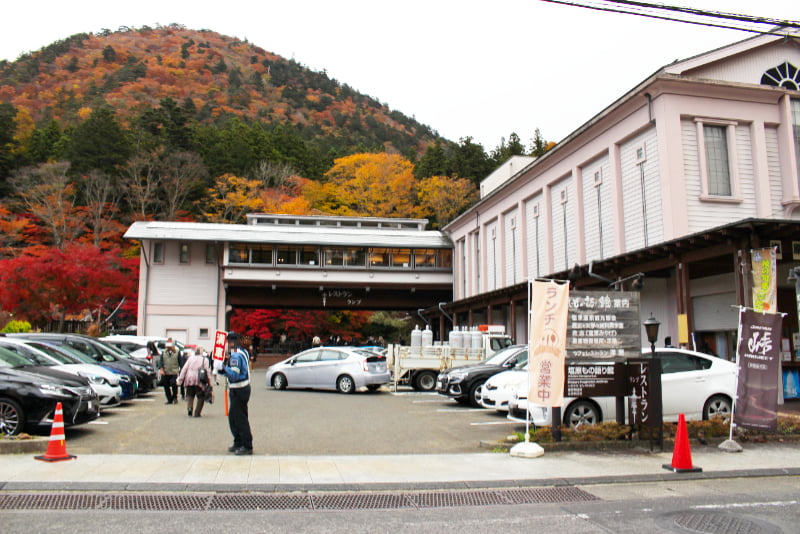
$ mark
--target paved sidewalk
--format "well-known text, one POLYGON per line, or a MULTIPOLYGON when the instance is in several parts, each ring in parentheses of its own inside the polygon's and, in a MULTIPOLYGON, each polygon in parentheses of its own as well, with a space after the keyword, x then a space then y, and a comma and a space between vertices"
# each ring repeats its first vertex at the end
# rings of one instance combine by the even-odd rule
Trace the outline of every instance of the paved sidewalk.
POLYGON ((256 455, 249 457, 223 456, 93 455, 82 455, 74 460, 52 463, 38 461, 28 454, 0 455, 0 490, 49 490, 232 491, 347 491, 393 489, 448 489, 488 487, 563 485, 580 485, 613 482, 776 475, 800 476, 800 443, 786 444, 745 444, 741 453, 727 453, 715 447, 700 447, 692 451, 693 465, 703 469, 703 473, 674 473, 661 467, 672 462, 672 452, 647 452, 627 450, 623 452, 547 452, 541 458, 529 459, 512 457, 506 453, 484 453, 449 455, 317 456, 313 457, 256 455))

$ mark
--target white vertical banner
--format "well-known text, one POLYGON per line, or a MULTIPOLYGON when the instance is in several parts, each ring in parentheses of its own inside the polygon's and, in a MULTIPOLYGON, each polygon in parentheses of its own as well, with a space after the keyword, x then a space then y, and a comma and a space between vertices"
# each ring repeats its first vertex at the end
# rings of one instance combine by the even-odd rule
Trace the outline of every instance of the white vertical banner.
POLYGON ((533 404, 554 407, 560 407, 563 401, 565 378, 566 341, 569 301, 569 285, 552 282, 532 281, 529 346, 529 386, 528 401, 533 404))

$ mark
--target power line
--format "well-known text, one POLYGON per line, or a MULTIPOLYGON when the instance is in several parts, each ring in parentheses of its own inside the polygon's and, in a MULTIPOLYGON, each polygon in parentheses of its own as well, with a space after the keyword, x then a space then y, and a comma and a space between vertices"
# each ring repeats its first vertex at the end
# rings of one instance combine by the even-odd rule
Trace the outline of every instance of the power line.
POLYGON ((796 28, 800 28, 800 22, 794 21, 775 19, 728 13, 699 10, 692 8, 686 8, 678 6, 668 6, 660 4, 651 4, 629 0, 604 0, 610 4, 622 4, 627 7, 614 7, 607 5, 601 5, 568 0, 540 0, 546 2, 607 12, 636 15, 656 19, 710 27, 735 30, 761 34, 780 34, 780 28, 774 28, 778 26, 796 28), (694 20, 664 15, 651 11, 657 9, 665 10, 675 13, 681 13, 692 16, 741 22, 752 24, 768 24, 774 27, 768 30, 750 26, 736 25, 731 22, 725 24, 701 20, 694 20))

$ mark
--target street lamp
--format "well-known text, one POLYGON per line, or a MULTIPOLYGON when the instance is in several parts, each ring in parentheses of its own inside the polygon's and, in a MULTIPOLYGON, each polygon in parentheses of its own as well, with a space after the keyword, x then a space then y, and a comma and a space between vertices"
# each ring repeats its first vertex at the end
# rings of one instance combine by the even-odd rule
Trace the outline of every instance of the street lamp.
POLYGON ((647 339, 651 346, 651 352, 654 357, 655 355, 655 344, 657 340, 660 323, 653 315, 651 311, 651 316, 642 323, 646 331, 647 339))

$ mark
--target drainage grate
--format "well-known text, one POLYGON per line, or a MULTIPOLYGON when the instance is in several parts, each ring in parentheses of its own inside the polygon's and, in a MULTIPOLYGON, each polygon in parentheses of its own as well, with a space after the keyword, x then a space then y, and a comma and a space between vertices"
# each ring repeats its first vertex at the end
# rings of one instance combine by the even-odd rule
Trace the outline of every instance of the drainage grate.
POLYGON ((733 515, 718 513, 685 513, 674 516, 673 520, 675 525, 691 532, 709 534, 764 534, 777 532, 768 526, 763 526, 751 520, 733 515))
POLYGON ((116 493, 106 494, 61 492, 57 493, 0 493, 0 510, 88 510, 199 511, 256 510, 342 510, 365 509, 408 509, 523 504, 576 502, 598 500, 596 496, 574 487, 547 488, 410 492, 316 493, 301 494, 263 493, 236 493, 206 494, 184 493, 116 493))

